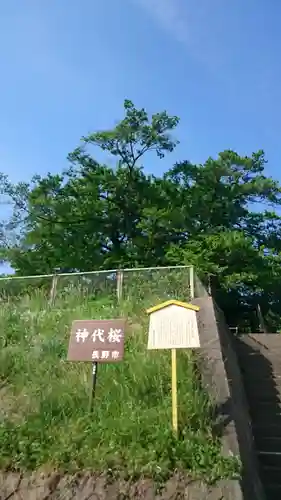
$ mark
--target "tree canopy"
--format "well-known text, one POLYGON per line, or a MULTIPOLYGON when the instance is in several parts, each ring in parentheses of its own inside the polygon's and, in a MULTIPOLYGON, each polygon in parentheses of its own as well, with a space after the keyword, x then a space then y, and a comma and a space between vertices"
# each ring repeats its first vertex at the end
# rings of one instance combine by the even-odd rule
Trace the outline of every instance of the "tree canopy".
POLYGON ((202 278, 209 275, 212 290, 219 304, 224 310, 230 324, 249 323, 252 329, 256 327, 256 310, 258 303, 269 326, 275 329, 281 327, 281 218, 278 214, 278 208, 281 203, 281 189, 279 183, 265 174, 266 159, 263 150, 242 157, 235 151, 227 150, 218 154, 217 158, 208 158, 204 164, 192 164, 189 160, 179 161, 161 176, 144 173, 145 160, 154 153, 160 160, 177 147, 177 141, 173 135, 179 121, 178 117, 168 115, 165 111, 149 116, 145 109, 137 109, 131 101, 124 100, 124 118, 112 129, 93 133, 82 138, 80 146, 68 155, 69 167, 61 173, 44 177, 36 176, 29 182, 12 185, 4 174, 0 177, 1 191, 13 206, 13 213, 10 219, 1 225, 1 258, 10 262, 17 273, 22 275, 52 273, 56 269, 66 272, 75 270, 84 271, 125 267, 193 264, 202 278), (93 151, 96 146, 116 158, 115 169, 96 161, 93 151))

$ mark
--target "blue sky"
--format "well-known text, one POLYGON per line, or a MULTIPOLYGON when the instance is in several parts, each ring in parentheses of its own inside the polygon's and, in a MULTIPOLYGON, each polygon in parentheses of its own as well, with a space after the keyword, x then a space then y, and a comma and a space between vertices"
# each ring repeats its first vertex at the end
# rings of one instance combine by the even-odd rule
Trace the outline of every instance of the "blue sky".
POLYGON ((177 134, 181 143, 173 158, 160 162, 150 157, 145 169, 158 175, 176 158, 200 162, 224 149, 230 148, 248 154, 260 148, 265 149, 268 161, 267 174, 281 179, 279 164, 281 153, 280 135, 281 99, 281 32, 280 28, 281 0, 111 0, 10 0, 2 4, 0 22, 1 66, 0 90, 2 98, 0 128, 1 169, 14 181, 27 180, 35 173, 55 172, 64 168, 66 155, 77 145, 81 136, 97 129, 108 128, 122 117, 123 98, 129 98, 138 106, 145 106, 150 113, 165 110, 182 118, 177 134))

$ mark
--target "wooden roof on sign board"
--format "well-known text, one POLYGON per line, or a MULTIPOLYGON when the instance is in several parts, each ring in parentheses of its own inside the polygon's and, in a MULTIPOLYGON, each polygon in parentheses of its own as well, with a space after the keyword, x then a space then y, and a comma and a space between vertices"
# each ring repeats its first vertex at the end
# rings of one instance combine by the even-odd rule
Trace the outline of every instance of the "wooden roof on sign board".
POLYGON ((150 314, 165 308, 169 306, 174 305, 190 310, 197 311, 199 311, 200 308, 198 306, 188 303, 183 302, 176 300, 168 300, 168 301, 161 303, 146 310, 147 314, 150 314))

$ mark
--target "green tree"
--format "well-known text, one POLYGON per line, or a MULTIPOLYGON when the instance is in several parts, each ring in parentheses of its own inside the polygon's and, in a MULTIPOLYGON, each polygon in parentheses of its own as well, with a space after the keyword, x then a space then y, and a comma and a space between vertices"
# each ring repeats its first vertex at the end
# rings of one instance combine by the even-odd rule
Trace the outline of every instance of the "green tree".
POLYGON ((189 236, 178 245, 171 245, 168 254, 173 263, 187 262, 195 265, 199 273, 211 275, 212 291, 226 313, 230 323, 235 324, 243 310, 251 311, 252 321, 257 321, 256 309, 258 302, 263 309, 264 314, 268 315, 270 310, 280 310, 280 295, 277 288, 281 278, 280 268, 281 218, 274 212, 265 210, 260 213, 253 209, 262 202, 266 205, 279 207, 281 200, 279 183, 264 175, 265 160, 263 151, 258 152, 249 157, 242 157, 230 150, 219 154, 217 161, 209 158, 204 165, 192 165, 187 162, 179 163, 164 176, 182 188, 186 202, 184 214, 187 218, 185 225, 189 236), (273 287, 275 287, 275 299, 271 300, 273 287))
POLYGON ((161 160, 167 152, 172 152, 177 143, 169 134, 178 124, 178 118, 168 116, 166 112, 158 113, 149 118, 144 109, 137 110, 130 100, 124 102, 125 118, 112 130, 94 133, 82 138, 82 145, 68 156, 72 166, 61 175, 49 175, 45 178, 35 177, 30 185, 24 184, 13 186, 3 179, 3 191, 8 194, 14 203, 13 225, 21 227, 21 237, 16 245, 10 246, 7 256, 15 268, 22 274, 51 272, 58 267, 65 270, 84 270, 136 265, 143 263, 151 264, 153 255, 158 256, 159 264, 165 258, 164 250, 159 246, 155 252, 140 224, 145 212, 163 202, 158 181, 152 176, 146 176, 143 172, 141 162, 144 154, 154 152, 161 160), (93 146, 97 146, 116 157, 116 169, 99 164, 88 151, 93 146))

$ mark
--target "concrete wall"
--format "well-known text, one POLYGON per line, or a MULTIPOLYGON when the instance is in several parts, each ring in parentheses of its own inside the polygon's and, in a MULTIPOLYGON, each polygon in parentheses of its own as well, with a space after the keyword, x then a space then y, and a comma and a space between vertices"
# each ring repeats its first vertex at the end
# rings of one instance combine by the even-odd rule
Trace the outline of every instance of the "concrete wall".
POLYGON ((223 453, 227 455, 240 455, 242 463, 242 481, 233 482, 232 488, 233 492, 229 491, 229 499, 264 500, 265 496, 258 472, 257 460, 253 445, 251 425, 246 397, 234 347, 232 335, 227 327, 223 313, 216 305, 211 297, 205 297, 191 301, 200 307, 198 314, 198 322, 201 347, 199 357, 203 382, 207 387, 213 398, 216 406, 217 419, 215 430, 222 435, 223 453))

